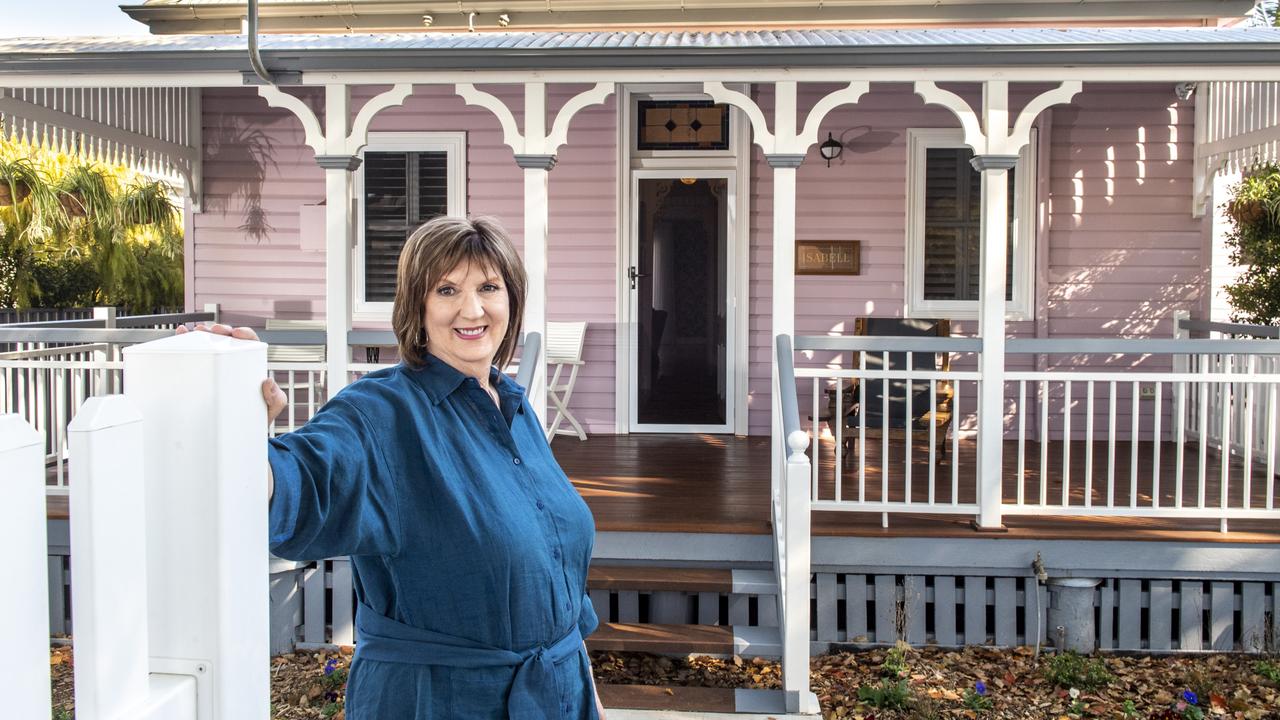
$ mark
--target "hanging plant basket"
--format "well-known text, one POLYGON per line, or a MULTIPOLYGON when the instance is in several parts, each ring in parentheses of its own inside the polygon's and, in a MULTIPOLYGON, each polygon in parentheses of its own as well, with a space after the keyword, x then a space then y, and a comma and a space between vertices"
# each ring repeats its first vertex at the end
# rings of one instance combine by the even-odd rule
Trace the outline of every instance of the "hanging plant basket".
POLYGON ((62 194, 58 196, 59 202, 67 216, 71 218, 82 218, 87 216, 87 212, 84 198, 82 194, 75 191, 62 194))
POLYGON ((30 194, 30 188, 25 182, 19 181, 12 184, 6 180, 0 178, 0 207, 8 207, 15 204, 13 193, 16 186, 17 195, 16 202, 21 202, 27 198, 30 194))
POLYGON ((1261 200, 1253 199, 1235 199, 1228 203, 1226 209, 1228 214, 1237 225, 1248 225, 1262 221, 1267 215, 1267 209, 1261 200))

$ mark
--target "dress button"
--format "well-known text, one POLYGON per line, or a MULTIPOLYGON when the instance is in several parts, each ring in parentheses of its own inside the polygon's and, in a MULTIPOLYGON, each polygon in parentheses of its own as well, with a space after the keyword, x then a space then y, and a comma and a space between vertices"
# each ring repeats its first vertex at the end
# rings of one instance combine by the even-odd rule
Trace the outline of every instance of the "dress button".
POLYGON ((514 457, 512 462, 516 465, 520 465, 522 461, 519 457, 514 457))
POLYGON ((558 560, 559 558, 560 560, 560 552, 557 548, 556 550, 553 550, 553 558, 558 560))
POLYGON ((541 500, 537 500, 539 501, 536 501, 536 507, 540 510, 544 509, 544 504, 541 500))

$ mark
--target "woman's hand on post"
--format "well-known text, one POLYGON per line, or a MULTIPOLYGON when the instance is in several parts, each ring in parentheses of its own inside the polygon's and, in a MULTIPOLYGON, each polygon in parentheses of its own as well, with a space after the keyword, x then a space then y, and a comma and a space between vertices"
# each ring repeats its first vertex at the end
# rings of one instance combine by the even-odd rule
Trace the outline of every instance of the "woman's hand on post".
MULTIPOLYGON (((273 379, 267 378, 261 383, 261 390, 264 402, 267 406, 268 420, 268 426, 272 425, 276 419, 287 407, 287 399, 285 394, 273 379)), ((214 324, 196 323, 193 331, 210 332, 216 334, 230 336, 236 338, 257 341, 258 337, 255 331, 248 327, 233 327, 223 324, 214 324)), ((176 334, 183 334, 190 331, 184 324, 176 329, 176 334)))

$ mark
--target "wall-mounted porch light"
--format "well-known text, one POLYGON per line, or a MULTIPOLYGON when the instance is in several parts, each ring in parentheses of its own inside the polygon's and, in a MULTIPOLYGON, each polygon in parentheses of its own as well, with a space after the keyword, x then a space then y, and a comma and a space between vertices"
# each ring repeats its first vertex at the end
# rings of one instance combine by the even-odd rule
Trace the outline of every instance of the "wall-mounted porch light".
POLYGON ((828 137, 819 147, 820 154, 826 161, 827 167, 829 168, 832 160, 838 159, 842 152, 843 148, 842 144, 834 139, 832 133, 829 132, 828 137))

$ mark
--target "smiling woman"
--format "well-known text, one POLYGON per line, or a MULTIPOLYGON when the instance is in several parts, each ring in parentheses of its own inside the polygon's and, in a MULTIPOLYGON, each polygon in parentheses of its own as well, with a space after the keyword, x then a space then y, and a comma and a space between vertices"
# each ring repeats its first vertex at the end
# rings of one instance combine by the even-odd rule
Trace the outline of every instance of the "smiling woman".
POLYGON ((520 332, 527 280, 520 259, 498 222, 482 217, 471 219, 439 217, 421 226, 407 238, 399 260, 397 288, 392 320, 403 358, 408 365, 420 365, 426 351, 473 378, 486 388, 489 366, 505 367, 513 357, 520 332))
POLYGON ((513 244, 495 220, 440 217, 415 230, 406 241, 399 261, 393 323, 403 363, 369 374, 342 390, 301 429, 271 440, 268 454, 275 488, 270 500, 271 550, 280 557, 304 561, 350 554, 360 603, 355 621, 359 638, 347 688, 348 720, 455 717, 579 720, 602 717, 583 640, 598 624, 584 587, 595 534, 593 516, 552 455, 539 420, 528 407, 524 390, 498 371, 515 354, 527 279, 513 244))

